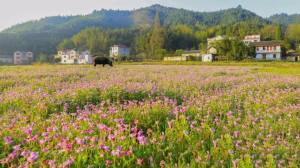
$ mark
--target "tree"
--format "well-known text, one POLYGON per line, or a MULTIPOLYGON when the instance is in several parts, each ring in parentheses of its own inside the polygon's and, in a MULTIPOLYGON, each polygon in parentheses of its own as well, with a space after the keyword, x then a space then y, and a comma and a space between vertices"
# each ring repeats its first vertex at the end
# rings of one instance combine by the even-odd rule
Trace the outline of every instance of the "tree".
POLYGON ((251 49, 251 48, 247 46, 241 41, 234 39, 233 40, 229 39, 224 39, 226 40, 219 41, 215 43, 215 46, 218 52, 218 55, 225 56, 227 60, 237 60, 239 61, 244 59, 248 56, 252 54, 251 49))
POLYGON ((145 59, 149 57, 149 38, 147 34, 140 34, 135 37, 133 47, 132 46, 133 51, 137 56, 137 57, 141 59, 145 59))
POLYGON ((60 43, 59 44, 57 48, 58 50, 62 50, 71 49, 75 48, 75 46, 74 42, 70 39, 65 39, 60 43))
POLYGON ((278 42, 279 41, 283 39, 282 34, 282 29, 280 25, 277 25, 275 34, 275 38, 278 42))
POLYGON ((157 59, 161 59, 162 57, 161 55, 157 55, 157 54, 161 53, 157 51, 159 51, 163 48, 164 42, 164 33, 162 27, 161 29, 159 13, 156 13, 156 14, 153 27, 153 31, 152 31, 149 43, 150 49, 150 53, 152 58, 157 59))
POLYGON ((262 38, 265 40, 275 40, 276 38, 276 28, 278 28, 274 25, 267 25, 263 27, 261 31, 262 38))
POLYGON ((74 43, 76 48, 82 50, 88 50, 94 55, 104 55, 108 54, 109 46, 110 43, 108 34, 104 31, 98 28, 88 28, 82 31, 78 34, 73 37, 72 40, 74 43))
POLYGON ((300 41, 300 24, 292 24, 288 26, 287 31, 287 39, 291 42, 295 43, 299 43, 300 41))
POLYGON ((47 55, 43 53, 42 53, 38 55, 36 59, 36 61, 40 63, 44 63, 49 62, 48 55, 47 55))

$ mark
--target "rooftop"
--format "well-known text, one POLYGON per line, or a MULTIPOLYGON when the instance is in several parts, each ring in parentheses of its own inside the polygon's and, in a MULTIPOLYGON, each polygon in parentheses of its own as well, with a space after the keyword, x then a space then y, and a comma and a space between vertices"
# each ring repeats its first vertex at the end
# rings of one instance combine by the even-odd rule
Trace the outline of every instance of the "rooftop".
POLYGON ((263 41, 259 42, 255 42, 250 45, 257 47, 262 46, 280 46, 281 44, 281 42, 275 41, 263 41))
POLYGON ((197 53, 200 53, 200 50, 186 50, 188 51, 184 51, 183 54, 197 53))
POLYGON ((122 44, 117 44, 119 45, 113 45, 113 47, 126 48, 130 48, 128 47, 127 46, 122 44))

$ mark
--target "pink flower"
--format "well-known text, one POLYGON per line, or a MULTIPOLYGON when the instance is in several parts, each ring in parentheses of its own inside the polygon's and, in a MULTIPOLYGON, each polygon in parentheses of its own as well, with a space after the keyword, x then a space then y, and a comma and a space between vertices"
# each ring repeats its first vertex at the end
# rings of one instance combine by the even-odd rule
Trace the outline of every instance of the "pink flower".
POLYGON ((63 168, 66 168, 71 166, 74 161, 73 158, 69 158, 71 159, 66 160, 62 165, 63 168))
POLYGON ((146 138, 141 131, 139 131, 137 137, 137 141, 138 139, 139 144, 144 145, 146 144, 146 138))
POLYGON ((66 139, 62 139, 60 143, 58 145, 63 151, 68 152, 72 150, 73 144, 68 142, 66 139))
POLYGON ((144 161, 143 159, 138 158, 136 162, 136 163, 138 166, 142 166, 144 161))
POLYGON ((69 106, 69 104, 65 103, 63 107, 63 111, 66 112, 68 112, 69 106))
POLYGON ((101 144, 100 149, 101 149, 105 151, 110 151, 110 148, 108 146, 102 145, 101 144))
POLYGON ((76 143, 79 145, 83 145, 85 143, 83 139, 76 137, 78 138, 75 138, 76 143))
POLYGON ((98 126, 99 130, 106 131, 108 132, 112 130, 112 129, 104 124, 99 124, 98 126))
POLYGON ((123 156, 122 148, 120 147, 119 147, 115 150, 111 151, 111 154, 112 156, 121 157, 123 156))
POLYGON ((47 160, 46 163, 50 168, 56 168, 56 164, 54 160, 47 160))
POLYGON ((30 152, 30 154, 27 159, 28 162, 33 162, 37 160, 38 158, 38 153, 34 152, 30 152))
POLYGON ((108 139, 113 141, 114 139, 115 141, 115 136, 113 134, 109 134, 111 135, 108 135, 108 139))
POLYGON ((231 112, 230 110, 227 114, 228 117, 231 117, 233 114, 232 110, 231 112))
POLYGON ((108 167, 112 165, 113 162, 110 160, 106 160, 105 163, 107 167, 108 165, 108 167))
POLYGON ((24 131, 24 133, 26 133, 28 135, 32 135, 32 130, 33 132, 32 126, 27 127, 24 131))
POLYGON ((8 136, 9 137, 4 137, 4 140, 5 144, 9 145, 13 143, 13 139, 12 138, 8 136))

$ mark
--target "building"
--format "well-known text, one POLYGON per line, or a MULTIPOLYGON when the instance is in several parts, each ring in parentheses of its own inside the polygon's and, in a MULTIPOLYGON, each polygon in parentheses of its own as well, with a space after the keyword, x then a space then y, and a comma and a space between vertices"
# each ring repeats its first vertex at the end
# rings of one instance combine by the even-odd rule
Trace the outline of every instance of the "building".
POLYGON ((13 61, 15 65, 20 65, 31 64, 33 62, 34 58, 34 56, 32 52, 25 52, 21 51, 18 51, 14 52, 14 54, 13 61))
POLYGON ((0 55, 0 64, 13 64, 13 56, 9 55, 0 55))
POLYGON ((201 57, 201 53, 200 52, 202 51, 198 50, 187 50, 189 51, 184 51, 182 54, 183 57, 191 56, 196 57, 201 57))
POLYGON ((122 58, 127 57, 130 55, 130 48, 124 45, 115 45, 111 47, 110 50, 110 57, 114 59, 118 59, 122 58))
POLYGON ((202 57, 201 56, 200 50, 187 50, 189 51, 184 51, 181 55, 181 56, 168 57, 164 57, 164 61, 201 61, 202 57))
POLYGON ((260 41, 262 42, 257 42, 250 44, 255 47, 256 54, 255 57, 258 60, 281 60, 282 58, 282 53, 281 44, 280 42, 272 41, 260 41))
POLYGON ((188 57, 179 56, 175 56, 173 57, 164 57, 164 61, 189 61, 187 59, 188 57))
POLYGON ((63 64, 91 64, 93 63, 93 59, 89 51, 86 51, 80 52, 74 49, 70 50, 58 51, 58 53, 55 57, 60 59, 60 63, 63 64))
POLYGON ((261 36, 259 35, 248 35, 247 37, 246 35, 243 41, 246 45, 250 45, 251 43, 260 42, 261 40, 261 36))
POLYGON ((216 55, 217 53, 217 49, 215 47, 211 46, 207 48, 207 52, 208 54, 212 54, 216 55))
POLYGON ((215 56, 212 54, 206 54, 202 56, 202 62, 213 62, 215 60, 215 56))
POLYGON ((300 60, 300 54, 298 53, 294 50, 289 50, 288 52, 287 50, 286 60, 292 62, 299 62, 300 60))
POLYGON ((215 43, 220 41, 225 40, 225 36, 217 36, 213 38, 208 38, 207 41, 207 53, 210 54, 215 54, 213 55, 217 54, 217 50, 214 45, 215 43))

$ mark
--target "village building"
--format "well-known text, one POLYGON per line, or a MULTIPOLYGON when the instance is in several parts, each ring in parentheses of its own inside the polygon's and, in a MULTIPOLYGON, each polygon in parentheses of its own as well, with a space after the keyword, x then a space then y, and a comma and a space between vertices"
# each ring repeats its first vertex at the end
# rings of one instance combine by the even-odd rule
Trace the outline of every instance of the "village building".
POLYGON ((294 50, 289 50, 288 52, 287 50, 286 56, 286 60, 292 62, 299 62, 300 60, 300 54, 298 53, 294 50))
POLYGON ((261 40, 261 36, 259 35, 249 35, 245 36, 245 37, 243 41, 246 45, 250 45, 251 43, 260 42, 261 40))
POLYGON ((58 53, 55 57, 60 59, 60 63, 63 64, 91 64, 93 63, 93 59, 89 51, 85 51, 81 52, 74 49, 70 50, 57 51, 59 52, 58 53))
POLYGON ((130 48, 124 45, 113 45, 110 49, 110 57, 114 59, 120 59, 124 58, 129 57, 130 53, 130 48))
POLYGON ((217 50, 214 45, 215 43, 220 41, 225 40, 225 36, 217 36, 213 38, 208 38, 207 41, 207 52, 208 54, 212 54, 216 55, 217 54, 217 50))
POLYGON ((215 60, 215 56, 212 54, 204 54, 206 55, 202 55, 202 62, 213 62, 215 60))
POLYGON ((272 41, 260 41, 262 42, 257 42, 250 44, 255 47, 256 54, 255 57, 258 60, 281 60, 282 58, 282 51, 281 44, 280 42, 272 41))
POLYGON ((13 64, 13 56, 12 55, 2 54, 0 56, 0 64, 13 64))
POLYGON ((187 50, 183 52, 182 55, 184 57, 192 56, 195 57, 201 57, 201 53, 200 52, 202 51, 198 50, 187 50))
POLYGON ((16 51, 15 53, 14 51, 13 62, 16 65, 20 65, 31 64, 33 62, 34 58, 34 56, 32 52, 16 51))
POLYGON ((164 61, 188 61, 187 58, 189 57, 176 56, 172 56, 174 57, 164 57, 164 61))
POLYGON ((181 56, 168 57, 164 57, 164 61, 201 61, 202 57, 200 51, 201 50, 187 50, 183 52, 181 56))

